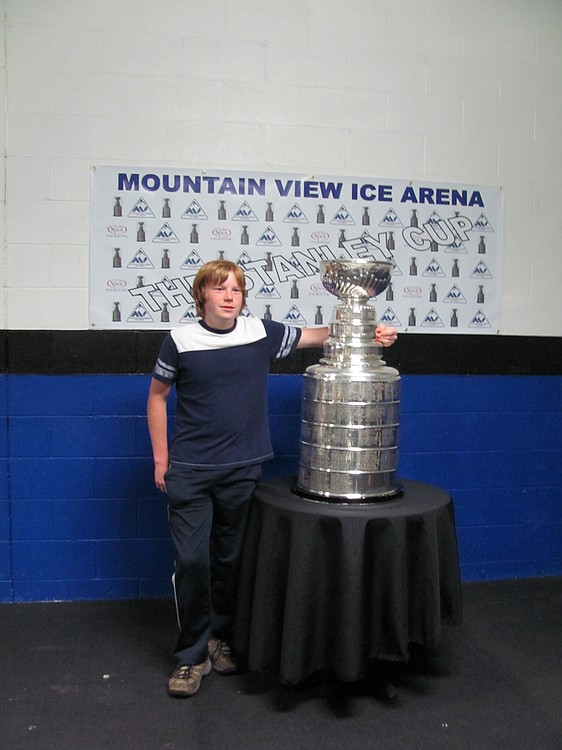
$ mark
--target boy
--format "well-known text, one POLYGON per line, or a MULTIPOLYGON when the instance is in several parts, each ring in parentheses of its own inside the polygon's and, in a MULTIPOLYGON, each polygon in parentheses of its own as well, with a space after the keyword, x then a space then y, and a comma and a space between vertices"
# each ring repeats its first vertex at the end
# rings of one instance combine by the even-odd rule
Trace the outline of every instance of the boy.
MULTIPOLYGON (((329 334, 329 328, 298 328, 273 321, 239 317, 246 304, 245 276, 241 267, 230 261, 216 260, 203 265, 192 284, 196 308, 201 321, 171 331, 164 340, 153 373, 147 405, 148 423, 154 458, 156 487, 167 494, 170 529, 175 548, 174 590, 180 631, 174 652, 179 664, 167 684, 171 696, 186 697, 197 693, 203 676, 214 670, 224 675, 237 671, 238 664, 229 644, 233 626, 241 550, 250 500, 261 473, 261 463, 273 457, 268 428, 267 385, 270 361, 290 355, 299 348, 322 347, 329 334), (177 399, 176 432, 168 447, 166 401, 175 383, 177 399)), ((381 346, 390 346, 396 338, 395 329, 378 325, 375 338, 381 346)))

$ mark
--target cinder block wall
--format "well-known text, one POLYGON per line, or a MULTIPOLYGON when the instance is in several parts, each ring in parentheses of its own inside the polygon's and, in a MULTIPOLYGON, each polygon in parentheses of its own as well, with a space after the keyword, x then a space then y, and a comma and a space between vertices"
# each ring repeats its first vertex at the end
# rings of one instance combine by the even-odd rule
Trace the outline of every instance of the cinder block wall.
MULTIPOLYGON (((4 468, 0 506, 0 600, 5 602, 63 599, 102 599, 170 596, 173 562, 167 527, 165 499, 153 488, 151 455, 144 413, 149 377, 138 375, 33 376, 23 375, 0 379, 4 419, 10 423, 10 440, 2 446, 4 468)), ((447 488, 454 498, 463 580, 477 580, 562 574, 561 461, 562 377, 410 376, 402 377, 399 475, 447 488)), ((264 480, 297 472, 302 378, 298 375, 271 375, 269 380, 271 425, 276 459, 264 466, 264 480)))

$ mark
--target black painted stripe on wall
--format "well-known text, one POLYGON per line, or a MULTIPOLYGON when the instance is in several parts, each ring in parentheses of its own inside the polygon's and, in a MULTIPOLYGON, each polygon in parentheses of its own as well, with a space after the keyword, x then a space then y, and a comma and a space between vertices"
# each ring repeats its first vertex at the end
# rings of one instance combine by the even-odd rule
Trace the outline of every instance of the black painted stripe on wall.
MULTIPOLYGON (((0 332, 0 372, 10 374, 149 374, 151 370, 166 332, 160 331, 43 331, 5 330, 0 332)), ((403 374, 543 375, 562 375, 562 337, 501 336, 438 334, 401 334, 396 344, 383 354, 387 364, 395 367, 403 374)), ((299 351, 292 357, 273 364, 270 372, 278 374, 300 374, 323 355, 320 349, 299 351)))

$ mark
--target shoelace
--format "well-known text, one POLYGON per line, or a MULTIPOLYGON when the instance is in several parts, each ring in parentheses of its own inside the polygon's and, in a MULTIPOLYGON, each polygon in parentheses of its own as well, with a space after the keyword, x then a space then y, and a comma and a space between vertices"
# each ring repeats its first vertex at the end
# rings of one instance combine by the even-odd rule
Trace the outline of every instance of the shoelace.
POLYGON ((189 679, 191 676, 195 665, 180 665, 177 669, 173 676, 179 679, 189 679))
POLYGON ((232 653, 230 645, 225 641, 219 640, 215 649, 212 656, 216 659, 222 656, 227 657, 225 658, 230 658, 232 653))

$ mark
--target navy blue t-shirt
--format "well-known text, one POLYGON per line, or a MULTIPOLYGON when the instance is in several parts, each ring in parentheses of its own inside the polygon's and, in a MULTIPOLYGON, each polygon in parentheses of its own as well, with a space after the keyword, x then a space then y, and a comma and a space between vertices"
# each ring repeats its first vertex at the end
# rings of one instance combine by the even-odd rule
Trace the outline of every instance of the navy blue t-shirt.
POLYGON ((287 356, 294 352, 300 339, 301 329, 273 321, 239 317, 228 331, 212 329, 202 321, 177 328, 171 331, 163 342, 152 376, 161 382, 176 385, 177 405, 175 433, 170 445, 170 462, 175 465, 205 469, 228 468, 260 463, 273 456, 268 427, 267 384, 270 361, 287 356))

